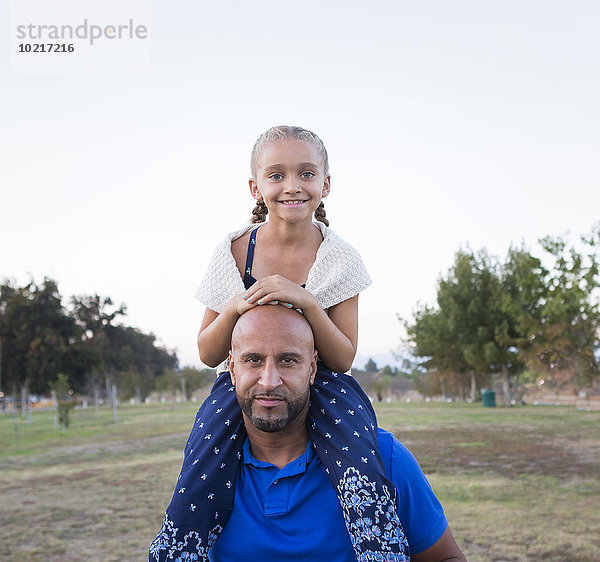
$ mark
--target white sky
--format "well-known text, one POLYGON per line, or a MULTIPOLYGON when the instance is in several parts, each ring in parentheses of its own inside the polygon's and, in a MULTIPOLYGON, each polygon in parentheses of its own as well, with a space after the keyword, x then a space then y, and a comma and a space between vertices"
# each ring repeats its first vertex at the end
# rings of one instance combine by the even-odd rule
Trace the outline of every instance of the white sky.
POLYGON ((593 1, 400 1, 208 2, 178 0, 151 3, 151 72, 143 74, 10 74, 5 36, 1 34, 0 85, 0 277, 41 280, 44 275, 57 279, 62 296, 97 293, 128 304, 127 323, 153 333, 169 348, 176 348, 182 364, 198 364, 195 341, 204 307, 192 297, 214 247, 224 234, 245 225, 253 204, 247 188, 250 150, 256 137, 273 124, 297 124, 318 132, 330 153, 332 191, 325 203, 332 228, 360 251, 375 283, 361 295, 359 353, 365 357, 396 349, 402 333, 396 314, 409 317, 418 302, 434 302, 437 277, 451 266, 456 250, 467 244, 503 256, 512 242, 533 245, 542 235, 586 232, 599 217, 600 193, 600 3, 593 1))

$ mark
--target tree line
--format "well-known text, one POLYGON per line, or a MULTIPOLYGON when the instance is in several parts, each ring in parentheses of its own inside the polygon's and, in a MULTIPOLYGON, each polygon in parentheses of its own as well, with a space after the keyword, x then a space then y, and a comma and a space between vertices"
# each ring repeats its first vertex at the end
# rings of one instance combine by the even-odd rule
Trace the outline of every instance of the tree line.
POLYGON ((210 370, 201 371, 188 367, 180 370, 176 353, 158 344, 155 336, 125 324, 126 305, 116 305, 110 298, 97 295, 71 296, 66 306, 54 280, 46 278, 40 283, 31 282, 22 287, 10 280, 4 280, 0 286, 0 391, 14 396, 21 395, 23 399, 30 394, 45 394, 66 384, 71 392, 93 396, 96 401, 104 397, 111 399, 113 384, 122 398, 136 397, 141 402, 154 390, 162 392, 180 389, 186 398, 199 386, 208 382, 210 370))
POLYGON ((600 243, 600 223, 574 245, 564 237, 545 237, 539 241, 543 254, 541 258, 534 255, 524 245, 511 247, 504 261, 490 256, 485 249, 475 252, 470 249, 457 251, 452 267, 438 280, 436 304, 432 305, 419 304, 411 320, 403 320, 414 361, 411 368, 415 379, 430 394, 434 389, 442 394, 474 399, 481 388, 492 385, 494 380, 500 379, 504 403, 508 405, 514 400, 520 383, 525 379, 540 381, 557 392, 568 385, 577 390, 588 387, 597 379, 599 372, 598 358, 600 317, 598 293, 600 285, 597 250, 600 243))

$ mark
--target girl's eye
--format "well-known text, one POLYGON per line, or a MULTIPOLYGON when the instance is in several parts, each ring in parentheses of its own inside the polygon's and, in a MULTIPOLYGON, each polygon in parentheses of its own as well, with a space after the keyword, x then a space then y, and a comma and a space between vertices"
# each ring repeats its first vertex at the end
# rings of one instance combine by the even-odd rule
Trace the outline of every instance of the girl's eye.
POLYGON ((310 171, 306 171, 301 174, 301 177, 305 179, 310 179, 315 176, 315 173, 310 171))
POLYGON ((279 180, 283 179, 283 175, 278 173, 274 173, 269 176, 269 178, 275 181, 279 181, 279 180))

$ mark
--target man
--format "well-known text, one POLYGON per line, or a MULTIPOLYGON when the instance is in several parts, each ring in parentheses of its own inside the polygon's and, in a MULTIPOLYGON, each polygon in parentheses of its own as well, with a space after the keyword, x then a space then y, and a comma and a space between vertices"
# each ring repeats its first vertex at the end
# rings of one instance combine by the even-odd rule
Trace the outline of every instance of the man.
MULTIPOLYGON (((317 357, 310 325, 298 312, 279 306, 255 307, 240 317, 233 332, 230 359, 231 378, 243 415, 248 438, 243 447, 241 469, 235 484, 235 496, 233 510, 221 534, 209 552, 211 561, 260 560, 350 561, 356 559, 336 493, 318 457, 309 443, 306 424, 310 390, 317 368, 317 357)), ((398 512, 411 549, 411 559, 418 562, 466 559, 452 536, 442 509, 414 458, 391 434, 380 430, 379 443, 387 477, 395 483, 398 493, 398 512)))

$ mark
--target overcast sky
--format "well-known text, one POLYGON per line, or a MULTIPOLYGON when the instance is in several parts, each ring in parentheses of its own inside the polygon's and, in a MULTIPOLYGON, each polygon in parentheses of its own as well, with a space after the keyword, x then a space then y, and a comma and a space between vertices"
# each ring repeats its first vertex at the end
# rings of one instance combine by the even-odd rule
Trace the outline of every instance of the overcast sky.
MULTIPOLYGON (((296 124, 317 131, 329 151, 333 187, 325 203, 332 228, 360 251, 374 282, 361 296, 359 350, 362 358, 396 349, 403 333, 395 314, 410 318, 417 302, 434 302, 437 277, 448 270, 458 249, 467 246, 504 256, 510 244, 524 241, 534 249, 537 238, 548 234, 583 233, 600 219, 600 40, 600 3, 593 1, 399 1, 207 2, 202 1, 138 2, 131 3, 133 15, 145 6, 148 23, 149 66, 140 64, 139 72, 19 73, 10 63, 4 34, 0 81, 0 276, 23 282, 53 277, 63 295, 98 293, 128 305, 127 323, 155 334, 167 347, 176 349, 182 364, 198 364, 195 342, 204 307, 192 297, 215 245, 225 234, 246 224, 253 206, 247 185, 250 151, 257 136, 273 124, 296 124)), ((101 19, 103 2, 97 2, 96 21, 101 19)))

